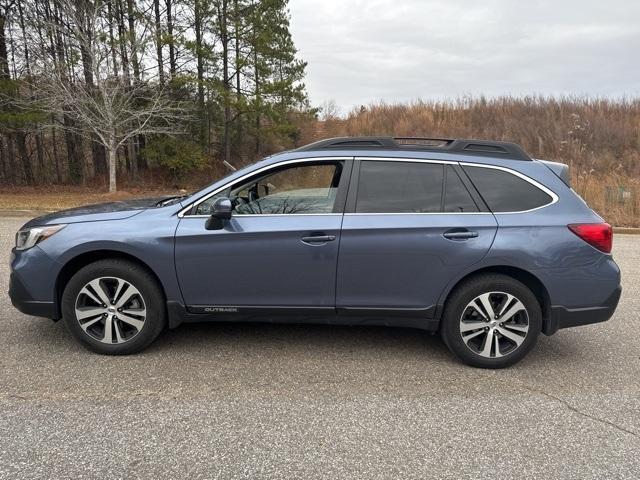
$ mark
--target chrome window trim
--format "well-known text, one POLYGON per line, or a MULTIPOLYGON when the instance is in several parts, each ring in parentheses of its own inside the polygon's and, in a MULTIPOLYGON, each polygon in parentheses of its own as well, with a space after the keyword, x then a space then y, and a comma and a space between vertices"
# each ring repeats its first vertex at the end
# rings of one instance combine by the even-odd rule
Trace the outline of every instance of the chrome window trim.
MULTIPOLYGON (((393 161, 440 164, 445 165, 456 165, 501 170, 518 177, 522 179, 546 193, 552 198, 551 202, 528 210, 503 212, 379 212, 343 213, 348 216, 375 215, 505 215, 527 213, 545 208, 558 202, 559 198, 557 194, 542 184, 524 174, 507 167, 467 162, 432 159, 423 159, 396 157, 342 157, 315 157, 287 160, 269 165, 248 173, 241 177, 226 184, 185 207, 178 214, 178 218, 209 218, 209 215, 186 215, 186 212, 220 192, 254 175, 289 164, 336 160, 341 161, 355 160, 366 161, 393 161)), ((344 215, 341 213, 303 213, 299 214, 250 214, 238 215, 238 217, 254 217, 311 216, 344 215)))
MULTIPOLYGON (((314 216, 342 216, 342 213, 332 213, 311 213, 289 214, 241 214, 233 215, 233 218, 236 219, 248 217, 291 217, 314 216)), ((211 215, 186 215, 181 218, 209 218, 211 215)))
POLYGON ((396 215, 494 215, 490 212, 382 212, 378 213, 374 212, 352 212, 350 213, 345 213, 344 216, 373 216, 396 215))
MULTIPOLYGON (((209 218, 209 215, 187 215, 186 212, 195 207, 209 198, 234 185, 241 182, 250 177, 278 167, 295 163, 302 163, 322 161, 342 161, 353 160, 355 157, 313 157, 309 158, 303 158, 287 160, 272 164, 250 172, 243 176, 227 183, 215 190, 197 200, 181 210, 178 214, 178 218, 209 218)), ((290 216, 313 215, 343 215, 339 213, 318 213, 316 214, 248 214, 238 215, 238 217, 261 216, 290 216)))
POLYGON ((406 158, 400 157, 355 157, 356 160, 365 161, 398 161, 402 162, 425 163, 437 164, 450 165, 457 165, 461 163, 459 162, 449 160, 429 159, 406 158))

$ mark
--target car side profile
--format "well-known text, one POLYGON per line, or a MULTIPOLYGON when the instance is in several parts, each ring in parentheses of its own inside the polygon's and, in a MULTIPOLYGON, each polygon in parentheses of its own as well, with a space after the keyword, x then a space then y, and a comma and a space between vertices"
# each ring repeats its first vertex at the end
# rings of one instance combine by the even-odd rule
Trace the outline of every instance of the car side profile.
POLYGON ((11 260, 10 296, 15 307, 26 314, 63 320, 75 339, 93 351, 105 354, 134 354, 149 345, 165 328, 198 321, 258 321, 411 327, 440 333, 447 347, 463 362, 477 367, 500 368, 515 364, 532 349, 540 332, 550 335, 563 328, 605 321, 613 315, 621 293, 619 269, 611 255, 612 229, 571 189, 567 165, 533 159, 517 144, 476 140, 373 137, 344 137, 325 140, 273 156, 235 172, 197 192, 183 197, 116 202, 61 211, 31 220, 17 233, 11 260))

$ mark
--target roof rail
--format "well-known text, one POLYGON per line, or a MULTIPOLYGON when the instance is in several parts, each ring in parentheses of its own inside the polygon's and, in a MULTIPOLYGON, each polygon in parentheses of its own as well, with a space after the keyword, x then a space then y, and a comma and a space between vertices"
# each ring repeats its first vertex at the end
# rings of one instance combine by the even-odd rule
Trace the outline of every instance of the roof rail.
POLYGON ((365 136, 361 137, 339 137, 322 140, 300 147, 296 151, 333 150, 365 150, 428 151, 509 159, 531 161, 532 159, 518 144, 507 142, 461 139, 414 137, 386 137, 365 136))

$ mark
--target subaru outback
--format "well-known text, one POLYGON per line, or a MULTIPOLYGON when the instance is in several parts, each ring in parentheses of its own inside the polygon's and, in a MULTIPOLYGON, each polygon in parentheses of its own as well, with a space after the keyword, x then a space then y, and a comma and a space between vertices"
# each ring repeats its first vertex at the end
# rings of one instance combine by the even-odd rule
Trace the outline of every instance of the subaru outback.
POLYGON ((182 197, 115 202, 52 213, 29 221, 17 234, 11 260, 10 296, 15 307, 26 314, 64 320, 71 334, 87 348, 102 354, 130 354, 144 349, 166 328, 174 328, 187 321, 258 321, 411 327, 439 333, 447 347, 464 363, 492 369, 513 365, 533 348, 539 334, 552 335, 559 329, 605 321, 613 315, 621 293, 619 269, 611 255, 612 229, 571 189, 567 165, 534 159, 514 143, 471 140, 375 137, 348 137, 325 140, 267 158, 233 173, 195 193, 182 197))

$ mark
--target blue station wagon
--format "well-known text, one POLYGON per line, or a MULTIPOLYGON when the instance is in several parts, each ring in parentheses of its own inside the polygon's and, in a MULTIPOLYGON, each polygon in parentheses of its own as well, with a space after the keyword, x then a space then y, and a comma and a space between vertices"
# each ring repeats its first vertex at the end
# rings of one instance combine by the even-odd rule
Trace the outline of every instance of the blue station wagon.
POLYGON ((563 328, 605 321, 612 316, 620 296, 620 272, 611 255, 612 229, 571 189, 567 165, 533 159, 515 143, 472 140, 376 137, 333 138, 270 157, 234 173, 193 194, 182 197, 117 202, 62 211, 30 220, 17 234, 11 260, 10 296, 14 305, 26 314, 64 320, 72 335, 87 348, 103 354, 134 354, 149 345, 165 328, 198 321, 260 321, 399 326, 439 332, 448 348, 463 362, 477 367, 500 368, 516 363, 532 349, 540 332, 550 335, 563 328))

